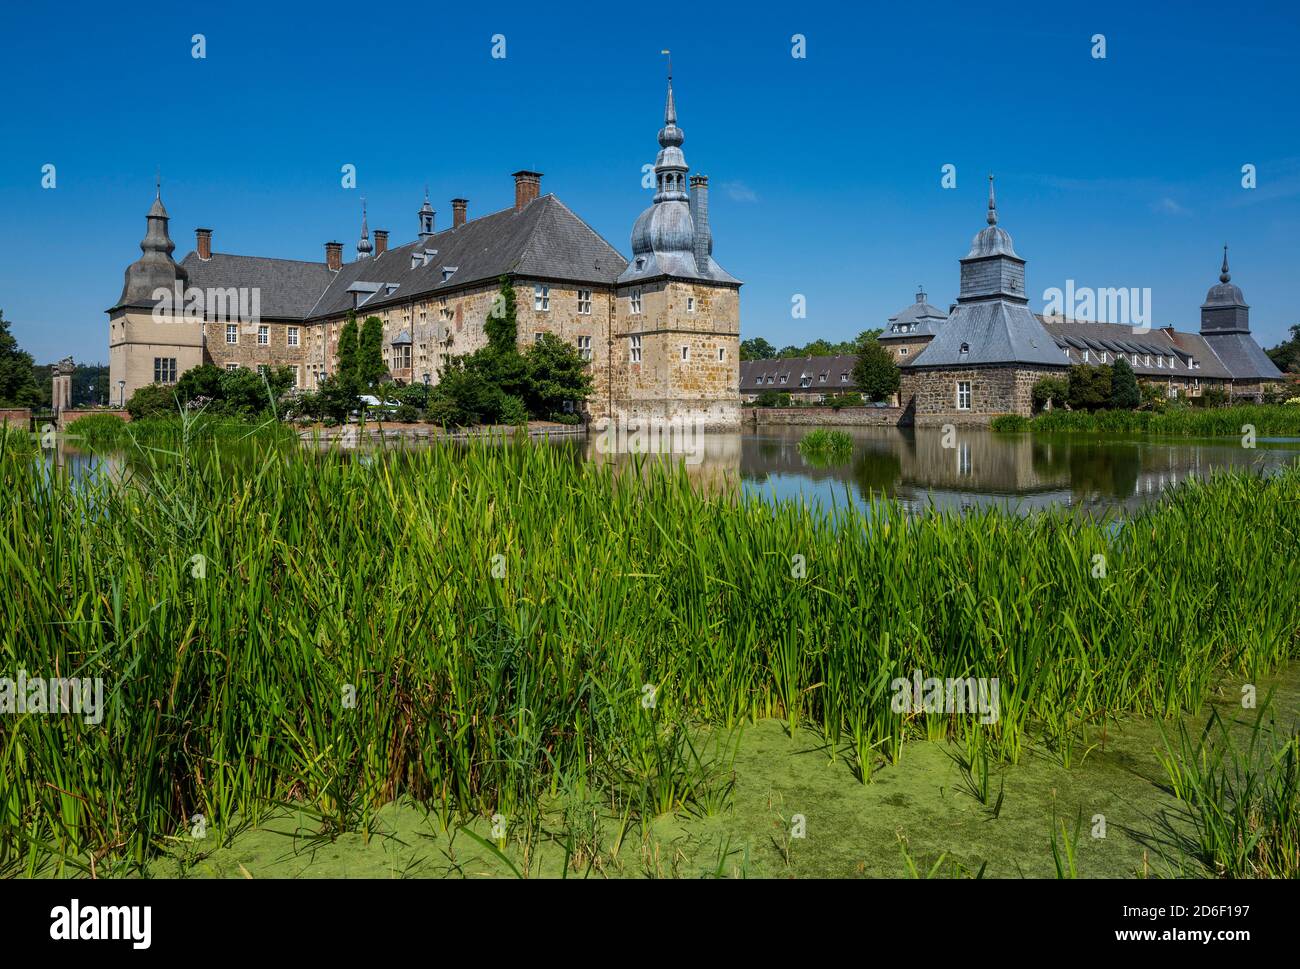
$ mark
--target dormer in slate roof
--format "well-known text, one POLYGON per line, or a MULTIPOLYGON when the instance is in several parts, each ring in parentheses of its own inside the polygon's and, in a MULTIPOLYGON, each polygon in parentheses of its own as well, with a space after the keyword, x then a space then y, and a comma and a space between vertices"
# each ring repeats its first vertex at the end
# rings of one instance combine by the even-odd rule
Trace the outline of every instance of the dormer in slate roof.
POLYGON ((948 314, 928 302, 926 293, 919 286, 915 302, 889 318, 887 329, 878 337, 880 341, 915 338, 919 336, 934 336, 939 326, 947 320, 948 314))

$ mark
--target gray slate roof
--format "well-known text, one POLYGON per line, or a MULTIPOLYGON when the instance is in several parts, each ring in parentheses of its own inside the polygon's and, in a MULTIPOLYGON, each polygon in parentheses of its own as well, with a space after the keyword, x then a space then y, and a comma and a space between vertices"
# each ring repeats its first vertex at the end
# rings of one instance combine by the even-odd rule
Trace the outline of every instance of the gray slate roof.
POLYGON ((274 319, 304 319, 321 294, 330 284, 334 276, 324 263, 213 253, 209 260, 202 260, 192 251, 181 264, 188 274, 190 286, 202 289, 235 287, 260 288, 260 315, 274 319))
POLYGON ((1249 334, 1238 333, 1206 333, 1201 336, 1212 348, 1235 380, 1283 379, 1283 375, 1249 334))
POLYGON ((442 291, 452 291, 510 273, 534 278, 612 284, 628 264, 621 254, 552 194, 534 200, 521 210, 505 209, 391 249, 379 256, 346 263, 309 313, 311 319, 338 315, 353 307, 349 287, 359 281, 396 284, 395 291, 381 290, 361 304, 366 310, 442 291), (438 250, 429 263, 412 267, 411 253, 428 249, 438 250), (456 267, 456 272, 444 281, 443 268, 456 267))
POLYGON ((1191 376, 1205 378, 1224 379, 1230 376, 1210 346, 1199 335, 1177 331, 1170 327, 1135 332, 1134 328, 1128 325, 1067 319, 1063 317, 1039 315, 1038 320, 1058 344, 1071 347, 1070 364, 1083 364, 1083 350, 1089 350, 1091 364, 1113 364, 1115 352, 1122 352, 1136 374, 1141 377, 1191 376), (1133 363, 1132 354, 1138 354, 1138 363, 1133 363), (1145 364, 1146 356, 1151 355, 1151 365, 1145 364), (1168 360, 1171 355, 1175 361, 1171 369, 1168 360), (1102 351, 1108 355, 1104 362, 1100 357, 1102 351), (1159 357, 1164 359, 1164 366, 1158 366, 1159 357))
POLYGON ((857 355, 834 355, 740 361, 740 393, 760 393, 766 390, 790 392, 808 392, 821 391, 829 393, 850 392, 857 388, 852 379, 852 371, 858 360, 857 355), (801 388, 801 377, 804 373, 811 377, 811 385, 801 388), (847 372, 849 376, 847 382, 841 382, 842 375, 847 372), (788 379, 781 383, 782 375, 788 379), (820 380, 825 374, 825 381, 820 380))
POLYGON ((1064 368, 1069 365, 1054 338, 1050 336, 1026 305, 999 299, 958 304, 946 323, 939 327, 933 340, 909 363, 908 367, 953 366, 981 366, 1003 364, 1021 364, 1064 368))
POLYGON ((891 340, 910 339, 920 336, 933 336, 948 317, 947 313, 927 302, 924 293, 918 293, 918 300, 889 318, 887 328, 878 338, 882 343, 891 340), (899 332, 894 332, 895 327, 899 328, 899 332))

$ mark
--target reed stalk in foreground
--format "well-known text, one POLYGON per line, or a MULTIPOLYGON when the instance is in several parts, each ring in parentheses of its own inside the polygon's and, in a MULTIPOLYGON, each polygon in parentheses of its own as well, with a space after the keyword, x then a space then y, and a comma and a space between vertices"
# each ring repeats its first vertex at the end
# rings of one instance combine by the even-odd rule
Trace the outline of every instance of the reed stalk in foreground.
POLYGON ((865 781, 879 763, 904 757, 908 737, 948 737, 1010 762, 1030 743, 1043 743, 1065 761, 1081 738, 1122 714, 1166 718, 1200 706, 1223 675, 1256 678, 1297 655, 1300 467, 1267 478, 1235 473, 1187 483, 1119 528, 1055 513, 1022 518, 995 510, 910 518, 892 501, 827 512, 694 491, 684 472, 655 465, 620 475, 543 446, 443 446, 383 456, 296 453, 265 446, 251 466, 234 467, 215 449, 182 442, 167 451, 139 448, 140 471, 74 479, 6 448, 0 459, 0 676, 102 678, 103 720, 27 711, 0 719, 0 866, 10 873, 138 866, 201 816, 217 839, 285 800, 308 808, 327 832, 363 825, 379 805, 403 795, 454 813, 535 819, 545 798, 581 789, 633 823, 662 810, 716 810, 725 800, 726 775, 686 732, 705 725, 726 730, 765 716, 816 728, 865 781), (995 716, 907 702, 914 681, 992 682, 995 716))

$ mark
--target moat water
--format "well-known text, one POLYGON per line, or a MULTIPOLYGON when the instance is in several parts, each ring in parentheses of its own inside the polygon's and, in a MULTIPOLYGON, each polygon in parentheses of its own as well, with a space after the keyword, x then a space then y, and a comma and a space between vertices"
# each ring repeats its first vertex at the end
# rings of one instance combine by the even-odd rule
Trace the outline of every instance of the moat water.
MULTIPOLYGON (((941 430, 844 427, 853 440, 853 452, 841 460, 815 460, 803 455, 797 445, 810 428, 773 428, 701 435, 671 453, 643 456, 640 460, 679 461, 703 491, 740 491, 772 502, 799 501, 832 509, 849 504, 865 505, 875 497, 894 498, 916 513, 931 508, 957 511, 994 504, 1023 513, 1060 505, 1093 513, 1125 515, 1191 477, 1204 477, 1221 468, 1269 474, 1300 458, 1300 438, 1260 439, 1249 449, 1237 437, 1204 440, 1086 435, 1045 437, 1027 434, 996 434, 986 430, 960 430, 946 441, 941 430)), ((79 476, 96 468, 114 475, 144 462, 123 454, 91 454, 63 447, 44 456, 79 476)), ((613 453, 596 436, 554 439, 546 445, 571 451, 575 459, 628 465, 635 459, 627 453, 613 453)), ((236 444, 220 444, 236 463, 249 450, 236 444)), ((414 442, 384 445, 384 450, 429 446, 414 442)), ((378 457, 377 445, 365 449, 378 457)))

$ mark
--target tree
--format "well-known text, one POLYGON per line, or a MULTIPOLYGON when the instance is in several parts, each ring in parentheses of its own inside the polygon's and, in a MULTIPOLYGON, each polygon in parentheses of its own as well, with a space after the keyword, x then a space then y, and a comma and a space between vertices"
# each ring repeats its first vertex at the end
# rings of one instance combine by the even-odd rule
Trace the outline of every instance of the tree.
POLYGON ((204 364, 185 371, 181 376, 175 388, 176 395, 181 402, 187 404, 193 401, 207 403, 215 409, 219 409, 219 402, 224 400, 221 383, 225 370, 213 364, 204 364))
POLYGON ((530 347, 523 353, 527 383, 523 398, 528 411, 534 418, 545 419, 562 412, 564 401, 573 401, 576 405, 586 400, 590 395, 593 385, 588 366, 575 347, 550 334, 544 334, 541 340, 530 347))
POLYGON ((358 382, 361 387, 372 389, 376 388, 388 371, 382 357, 383 324, 378 316, 370 316, 365 319, 359 335, 356 368, 358 382))
POLYGON ((1143 399, 1135 375, 1128 361, 1119 355, 1111 369, 1110 406, 1115 409, 1128 410, 1136 409, 1143 399))
POLYGON ((1043 410, 1050 404, 1055 408, 1063 405, 1069 400, 1069 382, 1067 377, 1061 376, 1045 376, 1037 381, 1033 386, 1031 393, 1035 410, 1043 410))
POLYGON ((901 380, 901 374, 891 351, 886 348, 873 338, 865 341, 858 346, 858 359, 853 369, 852 376, 858 390, 872 401, 879 401, 891 396, 898 391, 901 380))
POLYGON ((250 417, 266 412, 277 411, 280 401, 293 385, 294 372, 291 366, 268 370, 265 374, 245 368, 222 372, 220 379, 220 396, 217 411, 231 416, 250 417))
POLYGON ((761 337, 757 337, 740 342, 740 360, 774 359, 777 354, 776 348, 771 345, 767 340, 761 337))
POLYGON ((133 420, 138 421, 146 419, 173 417, 177 415, 180 407, 173 387, 161 384, 150 384, 138 388, 126 403, 126 408, 133 420))
POLYGON ((1068 382, 1068 396, 1070 408, 1076 410, 1096 411, 1109 405, 1111 397, 1111 367, 1104 365, 1095 366, 1082 364, 1071 367, 1068 382))
POLYGON ((16 340, 9 331, 9 324, 0 310, 0 405, 30 408, 40 406, 41 402, 40 390, 34 376, 33 360, 30 354, 21 350, 16 340))
POLYGON ((1266 351, 1268 355, 1278 369, 1285 373, 1291 373, 1300 372, 1300 324, 1296 324, 1290 327, 1291 338, 1266 351))
POLYGON ((338 365, 337 376, 342 386, 349 389, 354 394, 359 392, 360 383, 358 375, 358 329, 354 312, 349 311, 339 336, 337 351, 338 365))

